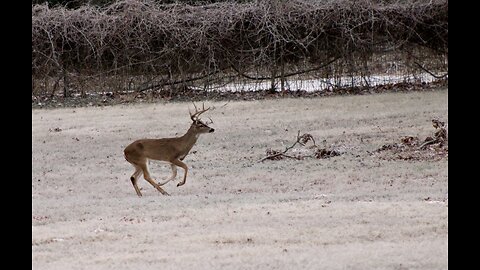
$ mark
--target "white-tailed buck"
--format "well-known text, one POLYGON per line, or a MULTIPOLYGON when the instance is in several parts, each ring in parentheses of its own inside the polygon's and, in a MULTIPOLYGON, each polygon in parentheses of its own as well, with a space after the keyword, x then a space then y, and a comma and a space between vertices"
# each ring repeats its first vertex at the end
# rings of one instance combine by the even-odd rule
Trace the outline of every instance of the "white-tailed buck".
POLYGON ((160 192, 164 195, 170 195, 160 187, 175 178, 177 174, 177 166, 183 168, 185 172, 183 179, 177 186, 181 186, 185 184, 188 170, 187 165, 182 161, 193 147, 197 140, 200 134, 214 132, 214 129, 208 126, 212 121, 205 123, 200 120, 199 116, 210 109, 203 106, 200 111, 195 105, 195 112, 189 114, 193 122, 187 132, 182 137, 154 139, 143 139, 135 141, 126 147, 124 151, 125 159, 135 167, 135 171, 130 179, 138 196, 142 196, 137 184, 138 177, 143 173, 145 180, 155 187, 160 192), (147 164, 149 159, 169 162, 172 170, 172 176, 163 183, 156 183, 150 175, 147 164))

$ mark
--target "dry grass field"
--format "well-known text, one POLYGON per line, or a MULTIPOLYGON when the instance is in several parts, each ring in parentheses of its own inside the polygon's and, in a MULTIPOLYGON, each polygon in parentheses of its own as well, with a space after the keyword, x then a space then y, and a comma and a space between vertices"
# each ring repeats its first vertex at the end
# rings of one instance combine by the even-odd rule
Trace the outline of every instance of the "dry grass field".
MULTIPOLYGON (((190 124, 188 108, 193 108, 191 103, 164 103, 53 109, 32 109, 32 269, 396 269, 448 269, 448 157, 437 160, 413 160, 383 159, 372 153, 383 145, 398 142, 402 136, 428 137, 435 133, 431 121, 434 117, 448 122, 448 89, 434 91, 350 96, 338 96, 309 99, 286 99, 253 101, 205 102, 216 109, 204 115, 213 119, 214 133, 202 135, 185 162, 190 169, 186 184, 180 187, 175 186, 184 174, 179 168, 177 179, 163 186, 172 196, 163 196, 142 178, 138 181, 144 197, 138 198, 129 179, 134 169, 123 157, 123 148, 135 139, 179 136, 186 132, 190 124), (340 150, 342 155, 326 159, 307 158, 303 160, 286 159, 257 161, 265 157, 267 148, 282 150, 295 141, 298 130, 311 134, 319 145, 340 150)), ((158 181, 168 178, 171 172, 168 164, 151 161, 150 166, 151 175, 158 181)))

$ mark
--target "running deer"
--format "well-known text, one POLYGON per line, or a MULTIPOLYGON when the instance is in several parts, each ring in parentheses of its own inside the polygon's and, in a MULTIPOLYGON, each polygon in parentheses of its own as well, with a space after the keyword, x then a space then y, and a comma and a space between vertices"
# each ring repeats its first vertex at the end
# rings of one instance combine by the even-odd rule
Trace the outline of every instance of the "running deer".
POLYGON ((208 126, 212 121, 204 123, 200 120, 199 116, 209 110, 211 107, 205 108, 203 104, 201 111, 194 105, 196 111, 192 114, 189 109, 190 118, 193 122, 187 132, 182 137, 154 139, 143 139, 135 141, 126 147, 124 151, 125 159, 135 167, 135 171, 130 179, 138 196, 143 196, 137 185, 138 177, 143 173, 145 180, 148 182, 164 195, 170 195, 160 187, 175 178, 177 174, 177 166, 184 169, 184 175, 183 180, 177 184, 177 187, 185 184, 188 170, 187 165, 181 161, 185 158, 196 142, 200 134, 214 132, 214 129, 208 126), (172 170, 172 176, 162 183, 156 183, 150 175, 147 163, 149 159, 169 162, 172 170))

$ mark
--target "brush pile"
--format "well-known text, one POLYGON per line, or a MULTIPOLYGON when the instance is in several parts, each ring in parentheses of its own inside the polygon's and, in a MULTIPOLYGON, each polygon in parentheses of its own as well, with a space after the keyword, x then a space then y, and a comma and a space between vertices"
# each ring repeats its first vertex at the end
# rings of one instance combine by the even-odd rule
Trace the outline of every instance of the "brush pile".
POLYGON ((443 122, 433 118, 432 124, 436 131, 433 136, 429 136, 422 140, 415 136, 406 136, 401 138, 399 143, 385 144, 374 152, 374 154, 379 156, 379 158, 387 160, 439 160, 448 157, 448 146, 447 125, 443 122))

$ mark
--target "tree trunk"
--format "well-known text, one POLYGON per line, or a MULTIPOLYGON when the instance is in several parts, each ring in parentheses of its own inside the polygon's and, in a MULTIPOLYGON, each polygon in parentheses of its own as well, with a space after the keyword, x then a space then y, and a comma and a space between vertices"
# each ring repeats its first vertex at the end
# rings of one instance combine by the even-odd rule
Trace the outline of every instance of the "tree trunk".
POLYGON ((274 94, 276 92, 275 87, 275 81, 277 70, 277 68, 275 64, 274 64, 272 69, 271 80, 271 86, 269 90, 271 94, 274 94))
POLYGON ((63 68, 63 96, 64 98, 68 97, 69 93, 68 92, 68 82, 67 73, 65 68, 63 68))
POLYGON ((280 76, 281 82, 281 92, 284 93, 285 89, 285 76, 284 78, 285 71, 285 67, 283 62, 283 58, 281 61, 281 69, 280 73, 281 72, 280 76))

